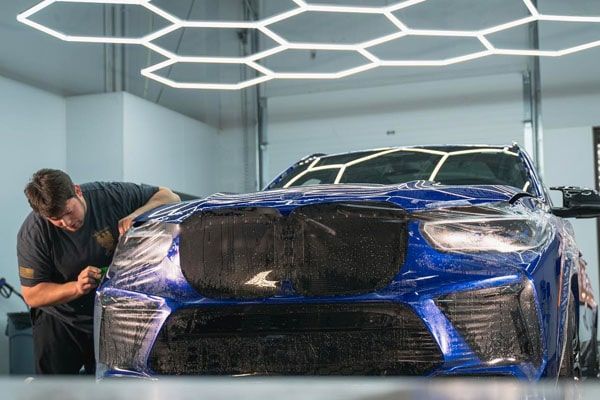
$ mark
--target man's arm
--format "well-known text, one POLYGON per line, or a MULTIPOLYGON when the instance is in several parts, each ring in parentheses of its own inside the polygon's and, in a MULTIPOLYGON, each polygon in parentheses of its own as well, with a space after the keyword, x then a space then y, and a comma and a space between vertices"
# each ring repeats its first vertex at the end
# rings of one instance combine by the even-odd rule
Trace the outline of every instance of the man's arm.
POLYGON ((65 303, 72 301, 88 293, 96 287, 101 277, 101 269, 90 266, 81 271, 78 277, 77 281, 68 282, 63 284, 48 282, 42 282, 30 287, 21 285, 23 297, 30 307, 35 308, 65 303))
POLYGON ((158 191, 150 198, 146 204, 139 208, 134 211, 126 217, 120 220, 118 224, 119 234, 121 235, 127 231, 131 226, 134 219, 145 212, 164 204, 167 204, 181 201, 179 196, 171 191, 170 189, 164 187, 160 187, 158 191))

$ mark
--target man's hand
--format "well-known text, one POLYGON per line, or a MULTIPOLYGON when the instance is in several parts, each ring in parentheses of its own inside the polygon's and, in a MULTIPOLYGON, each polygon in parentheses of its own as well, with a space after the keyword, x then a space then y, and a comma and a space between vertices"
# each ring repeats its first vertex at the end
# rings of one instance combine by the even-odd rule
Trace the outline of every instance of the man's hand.
POLYGON ((22 285, 22 292, 25 300, 28 305, 35 308, 66 303, 76 299, 90 292, 97 287, 101 276, 101 269, 89 265, 88 267, 82 270, 75 281, 71 281, 61 284, 50 282, 42 282, 30 287, 22 285))
POLYGON ((118 223, 119 236, 121 236, 128 230, 129 230, 133 223, 133 221, 136 217, 138 215, 132 214, 129 215, 121 219, 118 223))
POLYGON ((134 211, 129 215, 120 220, 118 224, 119 236, 122 236, 127 230, 131 228, 134 219, 140 215, 161 205, 177 202, 181 201, 179 197, 169 189, 161 186, 158 191, 150 198, 146 204, 134 211))
POLYGON ((98 268, 92 266, 88 266, 83 270, 80 273, 76 282, 76 290, 79 295, 85 295, 98 286, 98 283, 101 278, 101 270, 98 268))

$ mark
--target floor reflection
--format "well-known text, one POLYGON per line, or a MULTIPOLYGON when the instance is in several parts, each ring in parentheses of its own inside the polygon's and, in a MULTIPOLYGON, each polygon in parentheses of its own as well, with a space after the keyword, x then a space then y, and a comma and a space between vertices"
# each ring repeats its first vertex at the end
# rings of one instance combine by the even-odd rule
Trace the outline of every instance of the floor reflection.
POLYGON ((477 399, 496 400, 511 400, 515 399, 540 400, 588 400, 600 398, 600 382, 590 380, 583 382, 542 382, 538 384, 529 384, 511 380, 494 378, 464 379, 344 378, 290 378, 272 377, 230 378, 204 378, 167 378, 156 381, 126 380, 105 380, 98 383, 93 378, 42 378, 38 379, 10 378, 0 378, 1 398, 24 400, 108 400, 185 400, 198 399, 215 400, 268 399, 291 400, 471 400, 477 399))

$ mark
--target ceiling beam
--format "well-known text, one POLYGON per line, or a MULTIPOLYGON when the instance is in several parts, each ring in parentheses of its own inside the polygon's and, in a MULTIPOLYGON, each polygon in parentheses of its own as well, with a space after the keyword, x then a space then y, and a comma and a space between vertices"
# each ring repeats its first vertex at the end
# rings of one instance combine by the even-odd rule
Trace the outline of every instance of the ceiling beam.
MULTIPOLYGON (((527 61, 527 66, 523 74, 524 121, 524 143, 526 149, 533 159, 539 173, 543 177, 544 173, 543 150, 542 98, 541 95, 541 78, 540 57, 530 56, 527 61)), ((537 20, 529 24, 528 35, 528 40, 529 48, 535 50, 540 50, 539 29, 539 24, 537 20)), ((533 5, 537 8, 537 0, 532 0, 533 5)))

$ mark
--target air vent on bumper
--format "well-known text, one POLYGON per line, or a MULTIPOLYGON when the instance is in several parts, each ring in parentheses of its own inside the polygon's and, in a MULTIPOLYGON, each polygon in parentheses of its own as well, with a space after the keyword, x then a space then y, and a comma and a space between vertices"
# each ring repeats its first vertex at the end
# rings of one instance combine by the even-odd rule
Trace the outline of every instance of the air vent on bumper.
POLYGON ((362 304, 309 304, 267 305, 259 304, 243 306, 190 308, 177 310, 168 318, 159 334, 149 357, 149 367, 157 374, 209 375, 213 374, 226 375, 249 374, 272 375, 423 375, 439 366, 444 361, 439 347, 421 320, 407 307, 389 303, 366 303, 362 304))
POLYGON ((532 284, 528 281, 518 284, 449 294, 437 299, 436 303, 475 353, 482 361, 492 365, 513 364, 521 362, 529 362, 536 366, 540 365, 542 357, 542 352, 538 315, 537 315, 532 284))

